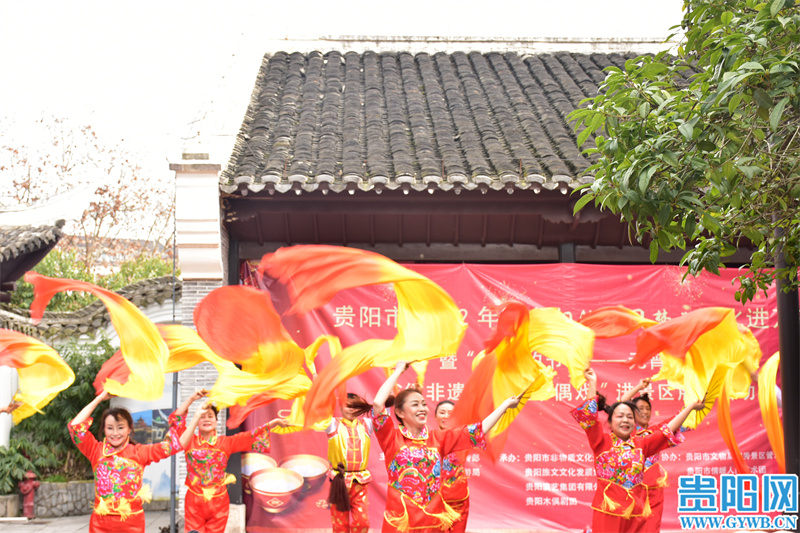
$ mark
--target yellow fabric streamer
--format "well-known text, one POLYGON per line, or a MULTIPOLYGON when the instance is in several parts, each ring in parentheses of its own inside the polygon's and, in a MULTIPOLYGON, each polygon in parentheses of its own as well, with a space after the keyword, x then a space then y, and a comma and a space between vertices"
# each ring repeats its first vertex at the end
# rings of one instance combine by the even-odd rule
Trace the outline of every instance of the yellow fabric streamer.
POLYGON ((784 439, 783 429, 777 401, 776 388, 777 372, 780 359, 780 355, 777 351, 763 365, 758 376, 758 399, 762 417, 769 441, 781 474, 786 473, 784 439))
POLYGON ((262 258, 260 270, 286 284, 292 297, 292 313, 308 312, 325 304, 339 291, 362 286, 392 283, 397 300, 396 335, 393 340, 369 339, 346 348, 321 371, 308 394, 305 409, 306 424, 313 424, 329 418, 333 413, 336 404, 334 391, 349 379, 374 367, 391 368, 400 360, 412 363, 456 354, 466 328, 459 309, 451 297, 439 286, 421 274, 412 271, 378 254, 350 248, 327 246, 298 246, 283 249, 262 258))
MULTIPOLYGON (((547 340, 547 334, 550 330, 541 319, 541 315, 535 315, 540 322, 534 335, 530 331, 532 325, 529 317, 533 314, 532 310, 530 316, 522 313, 516 329, 511 336, 504 337, 494 350, 497 362, 492 381, 492 398, 495 409, 511 396, 519 395, 523 391, 519 404, 515 408, 507 409, 489 433, 489 437, 495 437, 508 429, 529 399, 543 401, 555 396, 553 381, 556 372, 531 356, 533 349, 529 341, 533 336, 541 347, 547 346, 547 351, 559 343, 547 340)), ((553 313, 548 313, 549 318, 553 317, 553 313)))
POLYGON ((146 401, 158 400, 163 396, 164 382, 164 370, 169 356, 169 352, 156 327, 137 307, 122 296, 87 282, 65 279, 48 278, 32 271, 25 274, 25 280, 34 285, 34 300, 31 306, 31 315, 34 320, 40 320, 47 304, 56 293, 70 290, 88 292, 100 299, 105 305, 115 330, 119 336, 121 350, 124 360, 130 371, 129 379, 124 385, 113 379, 108 379, 102 386, 112 395, 146 401))
POLYGON ((689 346, 686 354, 661 352, 662 368, 653 380, 667 380, 669 388, 685 390, 684 401, 688 405, 706 396, 706 408, 702 411, 691 413, 684 424, 687 428, 695 428, 710 409, 714 400, 720 396, 722 386, 728 381, 728 373, 734 373, 727 391, 732 398, 740 398, 745 396, 750 386, 750 375, 745 370, 761 358, 761 351, 757 342, 748 329, 738 325, 733 310, 721 308, 708 308, 709 314, 715 313, 718 318, 714 325, 701 335, 689 346))
POLYGON ((0 366, 9 366, 17 370, 19 391, 14 397, 14 401, 22 404, 11 413, 14 424, 38 412, 51 402, 54 397, 73 383, 75 376, 71 369, 54 349, 34 338, 12 330, 0 329, 0 366))
POLYGON ((584 370, 588 367, 593 355, 593 348, 595 335, 591 329, 572 320, 555 308, 537 308, 529 311, 529 339, 530 349, 564 365, 568 370, 572 386, 578 391, 585 381, 583 374, 584 370))

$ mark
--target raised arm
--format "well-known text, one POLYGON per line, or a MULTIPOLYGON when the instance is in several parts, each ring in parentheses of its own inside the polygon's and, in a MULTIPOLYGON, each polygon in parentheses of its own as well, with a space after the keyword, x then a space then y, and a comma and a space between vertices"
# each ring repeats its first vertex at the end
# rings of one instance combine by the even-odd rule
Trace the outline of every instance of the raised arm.
POLYGON ((631 401, 638 393, 646 388, 650 384, 651 378, 642 378, 636 386, 622 396, 619 401, 624 402, 631 401))
POLYGON ((678 431, 686 419, 692 411, 699 411, 703 409, 705 405, 705 396, 704 398, 692 404, 687 405, 686 407, 667 424, 669 429, 674 433, 678 431))
POLYGON ((587 393, 587 400, 591 400, 593 398, 597 395, 597 377, 593 369, 591 367, 584 370, 584 376, 586 380, 588 386, 587 393))
POLYGON ((112 396, 105 390, 100 394, 98 395, 77 414, 70 424, 74 426, 86 421, 92 414, 99 404, 108 399, 112 396))
POLYGON ((189 397, 175 410, 174 415, 179 416, 185 416, 193 402, 204 397, 208 397, 209 391, 205 389, 198 390, 189 397))
POLYGON ((398 380, 400 376, 409 366, 406 362, 401 361, 397 363, 393 372, 379 389, 374 398, 373 403, 373 409, 376 414, 381 412, 385 409, 385 404, 398 380))
POLYGON ((185 431, 179 436, 180 444, 183 449, 186 449, 190 443, 199 422, 200 417, 210 409, 210 403, 203 403, 195 412, 185 431))
POLYGON ((506 400, 491 413, 482 421, 482 429, 484 433, 489 432, 492 428, 500 419, 507 409, 515 407, 519 404, 520 396, 513 396, 506 400))

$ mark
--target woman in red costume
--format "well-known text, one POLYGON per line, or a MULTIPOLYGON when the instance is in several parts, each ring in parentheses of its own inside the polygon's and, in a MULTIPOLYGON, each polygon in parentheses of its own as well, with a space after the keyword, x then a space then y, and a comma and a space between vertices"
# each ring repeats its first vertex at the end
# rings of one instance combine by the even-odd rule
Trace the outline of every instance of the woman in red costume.
POLYGON ((249 432, 242 432, 232 436, 216 435, 217 407, 207 403, 198 408, 187 427, 185 421, 185 416, 190 405, 195 401, 206 396, 209 391, 199 390, 187 399, 170 417, 170 431, 175 430, 180 436, 180 444, 186 452, 187 474, 185 483, 188 489, 185 500, 185 531, 195 530, 201 533, 224 533, 228 518, 230 503, 226 485, 236 480, 232 474, 226 474, 226 468, 229 456, 237 452, 248 451, 266 454, 270 449, 270 428, 285 424, 284 419, 276 419, 249 432), (199 428, 196 436, 194 432, 199 428))
POLYGON ((177 433, 170 429, 166 440, 157 444, 140 445, 131 440, 133 421, 129 412, 123 408, 109 408, 101 416, 105 438, 100 443, 89 430, 92 422, 91 414, 101 402, 109 399, 110 395, 104 391, 80 411, 68 426, 73 441, 92 464, 95 478, 95 500, 89 528, 90 533, 143 533, 145 529, 145 519, 141 501, 150 497, 146 486, 143 492, 142 476, 144 467, 150 463, 159 461, 181 450, 177 433))
MULTIPOLYGON (((469 494, 468 479, 463 466, 467 452, 463 450, 461 452, 448 454, 442 461, 442 481, 441 490, 444 501, 462 516, 454 523, 450 531, 457 533, 465 533, 469 510, 469 494)), ((437 404, 434 413, 439 429, 443 430, 449 427, 448 422, 455 405, 451 400, 444 400, 437 404)))
POLYGON ((485 435, 497 422, 506 410, 517 405, 520 400, 516 397, 508 398, 482 422, 461 427, 430 431, 426 428, 428 409, 424 398, 417 388, 404 389, 393 399, 389 396, 400 376, 409 365, 401 361, 390 376, 378 391, 373 402, 373 423, 378 441, 384 453, 388 477, 388 489, 386 509, 384 513, 383 532, 404 532, 427 533, 448 531, 460 515, 444 502, 441 495, 441 466, 442 458, 456 451, 485 446, 485 435), (384 407, 393 405, 399 428, 395 427, 384 407))
POLYGON ((691 411, 703 409, 704 400, 689 405, 668 423, 660 426, 646 437, 634 437, 636 427, 634 417, 636 407, 628 402, 618 402, 610 406, 605 406, 605 398, 596 391, 596 375, 591 368, 584 372, 588 386, 588 401, 571 412, 586 433, 595 457, 595 468, 597 475, 597 488, 592 503, 593 514, 592 533, 616 533, 639 532, 644 530, 646 519, 652 512, 647 505, 647 489, 643 483, 643 474, 645 467, 645 459, 667 448, 683 441, 683 435, 678 431, 691 411), (598 419, 598 413, 601 409, 607 412, 611 433, 604 432, 598 419))
POLYGON ((348 393, 346 402, 342 409, 342 418, 333 418, 326 431, 328 438, 328 459, 333 467, 330 473, 332 477, 329 499, 333 533, 367 533, 369 529, 368 502, 368 485, 372 480, 372 476, 367 467, 370 448, 370 437, 373 431, 372 419, 361 417, 372 409, 372 405, 356 394, 348 393))
MULTIPOLYGON (((646 458, 644 466, 643 483, 647 490, 646 497, 652 513, 646 518, 643 532, 655 533, 660 531, 663 511, 663 505, 664 489, 667 485, 667 472, 660 463, 660 452, 646 458)), ((649 395, 646 393, 636 396, 650 384, 650 378, 644 378, 632 389, 621 397, 620 401, 633 403, 636 407, 634 414, 636 426, 635 437, 646 437, 654 433, 660 426, 659 422, 651 425, 652 408, 649 395)), ((686 430, 682 425, 680 431, 686 430)))

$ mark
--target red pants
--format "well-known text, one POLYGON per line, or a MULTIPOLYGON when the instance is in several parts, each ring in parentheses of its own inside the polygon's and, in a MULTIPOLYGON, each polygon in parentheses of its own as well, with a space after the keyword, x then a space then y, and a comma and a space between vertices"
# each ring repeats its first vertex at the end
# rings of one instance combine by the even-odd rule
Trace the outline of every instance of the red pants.
POLYGON ((368 486, 354 481, 348 491, 351 509, 347 512, 337 510, 335 505, 331 505, 330 509, 331 513, 332 529, 334 533, 368 533, 369 526, 368 505, 367 492, 368 494, 368 486))
POLYGON ((190 490, 186 493, 185 504, 185 531, 196 530, 201 533, 224 533, 228 518, 230 504, 227 490, 207 501, 201 496, 190 490))
POLYGON ((638 533, 644 531, 645 520, 640 517, 625 518, 618 516, 606 514, 595 510, 593 514, 592 525, 592 533, 638 533))
POLYGON ((453 524, 450 531, 454 533, 464 533, 466 530, 467 521, 469 512, 469 496, 460 502, 447 502, 453 509, 461 514, 461 517, 455 522, 453 524))
POLYGON ((99 515, 96 513, 91 514, 89 529, 89 533, 144 533, 145 529, 145 517, 144 512, 139 512, 129 516, 123 521, 119 515, 99 515))

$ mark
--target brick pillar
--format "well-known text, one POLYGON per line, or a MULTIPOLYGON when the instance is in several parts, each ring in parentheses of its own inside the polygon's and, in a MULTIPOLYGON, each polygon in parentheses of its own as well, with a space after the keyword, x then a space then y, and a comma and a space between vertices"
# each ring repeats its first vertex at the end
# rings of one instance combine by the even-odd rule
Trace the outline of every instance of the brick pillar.
MULTIPOLYGON (((227 259, 227 243, 221 223, 222 218, 219 196, 219 172, 222 166, 208 162, 208 154, 183 154, 181 162, 170 165, 170 169, 176 172, 176 212, 178 257, 183 281, 183 291, 181 300, 183 325, 194 328, 193 315, 195 305, 210 292, 224 284, 227 259)), ((217 378, 217 371, 211 364, 205 363, 179 373, 178 406, 196 390, 202 388, 211 389, 217 378)), ((186 467, 184 456, 180 454, 178 464, 178 483, 180 487, 179 516, 183 516, 183 503, 186 491, 185 485, 186 467)), ((218 432, 224 435, 225 421, 225 411, 221 411, 218 420, 218 432)), ((188 416, 193 416, 194 409, 190 409, 188 416)))

